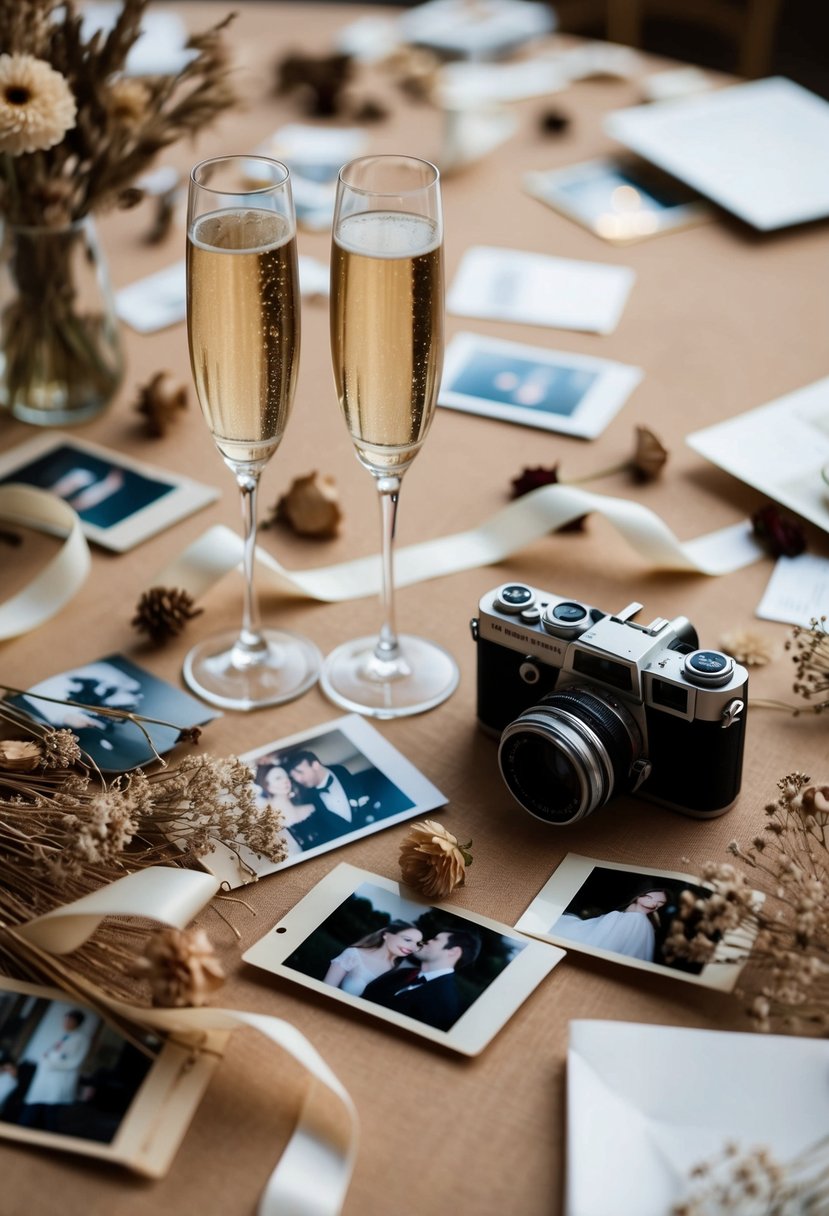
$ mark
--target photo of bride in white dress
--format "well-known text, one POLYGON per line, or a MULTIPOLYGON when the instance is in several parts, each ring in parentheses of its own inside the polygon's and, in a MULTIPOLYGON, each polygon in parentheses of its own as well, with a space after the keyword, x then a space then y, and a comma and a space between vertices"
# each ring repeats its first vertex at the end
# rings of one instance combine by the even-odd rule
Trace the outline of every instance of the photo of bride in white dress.
POLYGON ((370 982, 394 968, 423 945, 423 936, 420 930, 408 921, 392 920, 382 929, 369 934, 345 949, 332 960, 323 981, 353 996, 360 996, 370 982))
POLYGON ((568 912, 561 916, 549 930, 559 937, 578 943, 650 962, 654 962, 656 950, 656 935, 661 925, 659 912, 671 902, 671 894, 666 888, 650 888, 634 894, 624 906, 592 916, 582 916, 568 912))

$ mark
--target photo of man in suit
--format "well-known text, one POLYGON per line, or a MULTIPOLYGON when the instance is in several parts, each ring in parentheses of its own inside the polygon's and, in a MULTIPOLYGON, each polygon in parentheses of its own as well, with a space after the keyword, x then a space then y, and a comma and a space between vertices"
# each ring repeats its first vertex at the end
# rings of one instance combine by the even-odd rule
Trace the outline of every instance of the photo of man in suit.
POLYGON ((363 827, 367 821, 365 809, 369 799, 360 782, 344 765, 335 764, 326 767, 315 753, 305 748, 289 753, 284 759, 283 765, 292 781, 299 787, 303 801, 313 806, 313 813, 296 826, 301 830, 301 848, 307 849, 330 841, 340 836, 363 827))
POLYGON ((466 1010, 457 985, 456 968, 473 965, 481 951, 481 940, 477 933, 464 929, 438 932, 410 956, 418 963, 417 967, 393 968, 367 985, 362 994, 363 998, 441 1030, 449 1030, 466 1010))

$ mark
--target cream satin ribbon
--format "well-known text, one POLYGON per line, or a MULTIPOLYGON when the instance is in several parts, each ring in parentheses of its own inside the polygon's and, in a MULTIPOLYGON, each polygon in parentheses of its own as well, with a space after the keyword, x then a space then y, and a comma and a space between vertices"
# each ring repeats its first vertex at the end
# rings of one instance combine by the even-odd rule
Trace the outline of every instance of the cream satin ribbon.
MULTIPOLYGON (((759 545, 742 535, 738 546, 728 545, 718 552, 717 538, 728 533, 748 532, 746 523, 683 544, 654 512, 636 502, 599 495, 571 486, 555 485, 541 487, 509 504, 476 529, 401 548, 395 555, 395 583, 400 586, 502 561, 520 549, 586 513, 598 513, 612 523, 629 545, 655 568, 714 575, 732 572, 758 559, 763 552, 759 545)), ((257 548, 256 557, 271 587, 282 592, 334 603, 375 593, 380 590, 381 566, 377 555, 323 568, 291 573, 267 552, 257 548)), ((156 585, 184 589, 197 599, 243 559, 242 538, 222 525, 210 528, 157 576, 156 585)))
MULTIPOLYGON (((401 548, 395 555, 395 580, 400 586, 502 561, 522 548, 586 513, 601 514, 653 568, 716 575, 733 572, 762 556, 762 548, 748 537, 746 523, 683 544, 654 512, 634 501, 604 496, 571 486, 553 485, 542 487, 509 504, 476 529, 401 548), (716 546, 717 537, 739 533, 739 542, 716 546)), ((90 560, 78 517, 67 504, 49 493, 20 485, 0 486, 0 517, 68 534, 60 551, 24 590, 0 605, 0 640, 19 635, 47 621, 77 592, 88 572, 90 560)), ((290 572, 264 550, 257 548, 257 560, 271 587, 281 592, 335 603, 379 592, 381 569, 379 555, 306 571, 290 572)), ((243 560, 242 537, 221 524, 208 530, 155 577, 154 585, 183 589, 197 599, 243 560)))
MULTIPOLYGON (((62 535, 66 538, 59 551, 21 591, 0 604, 0 640, 5 640, 34 629, 52 617, 74 596, 86 579, 90 566, 90 555, 78 515, 62 500, 54 494, 18 483, 0 485, 0 518, 62 535)), ((3 565, 11 559, 6 556, 3 565)))
MULTIPOLYGON (((346 1196, 356 1156, 358 1131, 357 1115, 350 1096, 317 1051, 293 1025, 280 1019, 239 1010, 211 1008, 185 1009, 145 1009, 111 999, 106 1004, 123 1017, 165 1032, 189 1035, 251 1027, 292 1056, 312 1077, 295 1129, 259 1200, 258 1216, 338 1216, 346 1196)), ((218 890, 219 881, 210 875, 164 867, 148 867, 23 925, 15 931, 40 949, 63 955, 83 944, 106 916, 138 916, 183 929, 218 890)))

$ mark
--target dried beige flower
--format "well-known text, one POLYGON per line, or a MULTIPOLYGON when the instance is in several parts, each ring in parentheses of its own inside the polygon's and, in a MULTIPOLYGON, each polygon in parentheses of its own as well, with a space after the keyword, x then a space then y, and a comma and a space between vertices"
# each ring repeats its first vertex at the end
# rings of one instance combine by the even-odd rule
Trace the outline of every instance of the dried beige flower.
POLYGON ((0 59, 0 150, 13 156, 49 149, 60 142, 68 130, 75 126, 77 110, 76 101, 65 78, 45 61, 26 54, 1 54, 0 59))
POLYGON ((169 424, 183 411, 187 409, 188 395, 187 386, 169 371, 159 371, 148 382, 140 387, 135 409, 144 416, 147 434, 154 438, 163 437, 169 424))
POLYGON ((29 740, 1 740, 0 745, 0 768, 13 772, 23 772, 32 771, 43 763, 43 754, 39 744, 29 740))
POLYGON ((472 843, 461 846, 457 838, 437 822, 426 820, 412 827, 400 847, 400 866, 404 882, 429 897, 444 897, 465 882, 466 867, 472 863, 472 856, 468 851, 472 843))
POLYGON ((288 524, 298 535, 322 539, 332 538, 338 534, 342 516, 336 484, 333 478, 315 471, 308 475, 295 478, 286 494, 279 499, 274 510, 273 519, 288 524))
POLYGON ((146 979, 150 987, 153 1005, 167 1007, 201 1006, 207 1003, 213 991, 222 986, 225 976, 208 936, 203 929, 194 927, 186 930, 166 929, 156 931, 148 941, 143 958, 136 960, 134 968, 135 974, 146 979))
POLYGON ((750 667, 764 666, 771 661, 774 651, 774 644, 768 636, 750 629, 736 629, 724 635, 721 640, 721 648, 738 662, 750 667))

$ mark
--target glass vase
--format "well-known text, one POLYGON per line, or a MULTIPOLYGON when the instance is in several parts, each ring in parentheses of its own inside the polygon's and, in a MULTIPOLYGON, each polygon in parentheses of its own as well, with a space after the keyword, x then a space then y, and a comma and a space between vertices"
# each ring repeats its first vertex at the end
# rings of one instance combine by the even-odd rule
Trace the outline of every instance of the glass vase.
POLYGON ((22 421, 43 426, 64 426, 87 421, 100 413, 113 397, 124 371, 119 329, 106 263, 97 241, 93 219, 89 215, 64 228, 3 225, 0 246, 0 406, 22 421))

